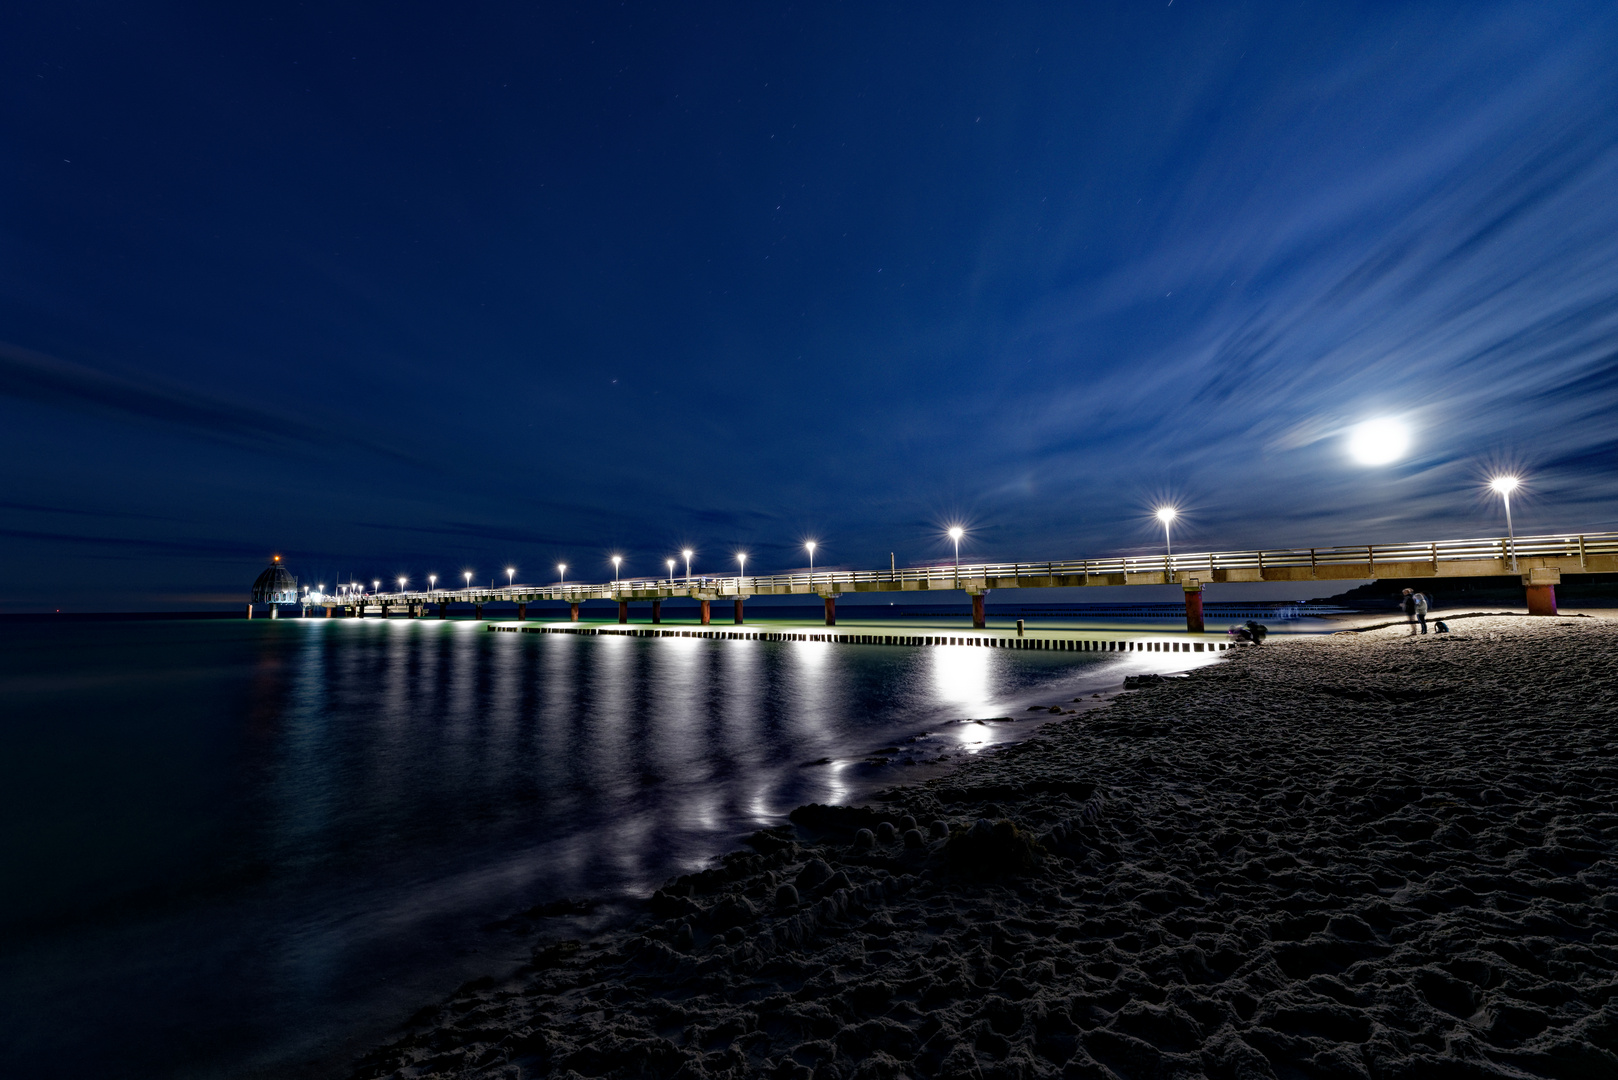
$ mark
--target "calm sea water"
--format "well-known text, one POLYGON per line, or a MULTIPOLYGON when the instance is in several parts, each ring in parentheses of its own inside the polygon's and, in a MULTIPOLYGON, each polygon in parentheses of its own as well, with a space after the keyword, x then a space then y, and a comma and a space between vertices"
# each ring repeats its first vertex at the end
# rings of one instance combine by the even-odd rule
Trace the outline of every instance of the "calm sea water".
POLYGON ((836 801, 918 775, 927 768, 863 763, 875 749, 898 746, 913 761, 968 753, 1033 730, 1024 708, 1117 687, 1123 673, 1188 659, 1013 651, 487 633, 472 621, 311 620, 0 624, 0 1064, 7 1075, 129 1077, 330 1075, 410 1013, 474 975, 499 972, 527 953, 523 940, 488 924, 529 906, 567 896, 633 897, 723 851, 805 801, 836 801), (1017 723, 962 723, 1009 714, 1017 723))

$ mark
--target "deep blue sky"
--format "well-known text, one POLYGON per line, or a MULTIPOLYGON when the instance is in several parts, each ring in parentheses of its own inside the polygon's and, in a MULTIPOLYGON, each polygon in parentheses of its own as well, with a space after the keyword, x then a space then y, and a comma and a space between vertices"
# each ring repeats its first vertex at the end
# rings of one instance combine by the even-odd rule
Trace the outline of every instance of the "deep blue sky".
POLYGON ((1150 547, 1157 498, 1180 502, 1184 550, 1490 535, 1504 526, 1479 484, 1497 466, 1525 469, 1520 531, 1618 527, 1618 9, 1610 4, 1154 3, 1114 4, 175 5, 118 3, 7 5, 0 28, 0 611, 185 606, 237 600, 274 549, 308 580, 520 567, 524 579, 605 575, 614 549, 640 574, 684 544, 716 571, 742 546, 760 571, 802 566, 801 539, 818 537, 825 563, 872 566, 943 558, 949 521, 969 524, 968 557, 1074 557, 1150 547), (1356 465, 1343 451, 1346 426, 1388 414, 1410 423, 1413 452, 1389 467, 1356 465))

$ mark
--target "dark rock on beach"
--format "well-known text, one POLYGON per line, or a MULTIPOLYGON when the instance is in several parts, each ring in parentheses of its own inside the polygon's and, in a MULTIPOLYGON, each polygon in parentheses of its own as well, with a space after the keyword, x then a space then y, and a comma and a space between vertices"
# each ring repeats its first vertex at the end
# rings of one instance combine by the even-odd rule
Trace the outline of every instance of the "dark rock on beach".
POLYGON ((523 970, 470 984, 359 1064, 355 1077, 618 1077, 971 1078, 1618 1077, 1618 625, 1502 617, 1416 640, 1391 630, 1245 650, 1184 678, 1145 683, 1104 709, 1049 723, 1036 737, 863 807, 807 806, 706 870, 667 883, 633 922, 586 941, 540 941, 523 970))

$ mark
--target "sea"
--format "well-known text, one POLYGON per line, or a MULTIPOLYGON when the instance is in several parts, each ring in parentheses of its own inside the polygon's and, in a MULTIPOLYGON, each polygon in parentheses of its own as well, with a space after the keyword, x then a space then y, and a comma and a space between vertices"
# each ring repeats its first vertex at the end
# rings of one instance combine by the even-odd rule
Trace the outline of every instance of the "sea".
MULTIPOLYGON (((1126 673, 1179 670, 1212 657, 693 639, 492 633, 471 619, 233 619, 0 621, 0 1075, 45 1078, 329 1077, 345 1075, 355 1055, 389 1038, 412 1013, 478 976, 507 973, 529 955, 539 907, 567 911, 577 934, 622 917, 670 876, 702 867, 803 803, 857 801, 1028 735, 1052 716, 1031 709, 1117 692, 1126 673)), ((882 612, 907 634, 966 621, 882 612)))

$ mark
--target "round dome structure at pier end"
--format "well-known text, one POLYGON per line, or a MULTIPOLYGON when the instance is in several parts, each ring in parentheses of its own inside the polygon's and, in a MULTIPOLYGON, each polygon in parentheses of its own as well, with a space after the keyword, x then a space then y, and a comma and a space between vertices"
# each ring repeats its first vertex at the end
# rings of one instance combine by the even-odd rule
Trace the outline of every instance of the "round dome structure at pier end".
POLYGON ((255 603, 282 604, 296 604, 299 600, 297 579, 286 568, 278 555, 273 557, 272 562, 256 579, 252 587, 251 601, 255 603))

